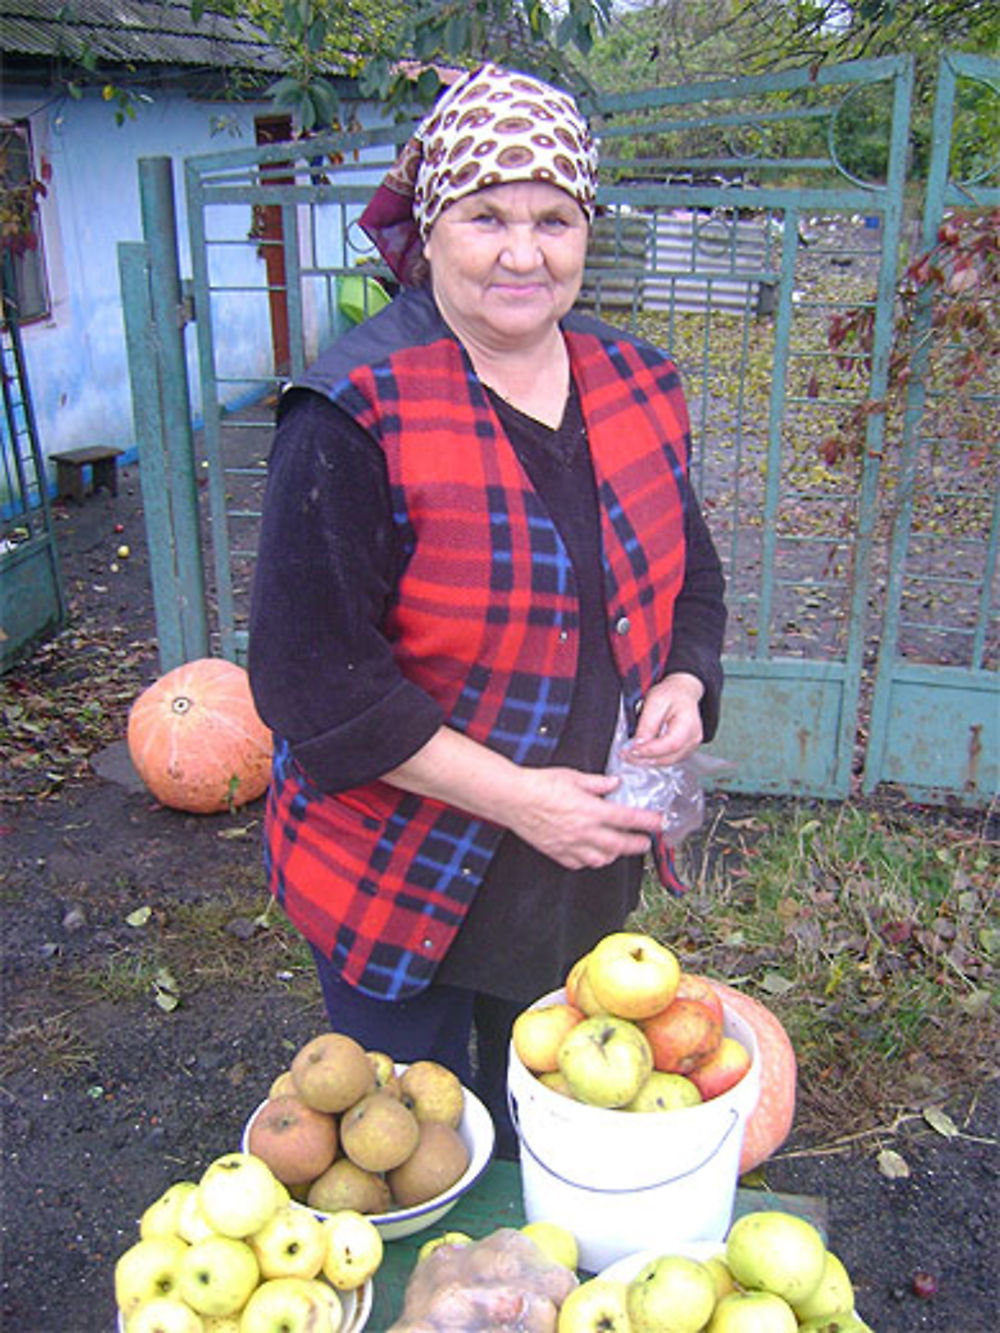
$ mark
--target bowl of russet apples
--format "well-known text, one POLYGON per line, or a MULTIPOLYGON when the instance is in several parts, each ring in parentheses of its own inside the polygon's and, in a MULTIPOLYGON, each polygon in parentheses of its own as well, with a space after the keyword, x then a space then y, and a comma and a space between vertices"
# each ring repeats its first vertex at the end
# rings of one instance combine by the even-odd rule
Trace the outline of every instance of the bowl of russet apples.
POLYGON ((346 1034, 328 1031, 313 1038, 297 1051, 288 1069, 279 1073, 244 1128, 242 1148, 263 1160, 297 1203, 323 1219, 346 1208, 369 1218, 385 1241, 411 1235, 439 1221, 477 1181, 492 1159, 495 1135, 491 1117, 482 1102, 444 1065, 428 1059, 400 1065, 384 1052, 368 1051, 346 1034))
POLYGON ((119 1333, 299 1333, 361 1333, 372 1309, 372 1278, 383 1258, 383 1241, 377 1228, 360 1213, 344 1210, 322 1220, 291 1203, 289 1193, 260 1158, 235 1150, 213 1161, 198 1180, 177 1180, 145 1209, 139 1221, 139 1237, 117 1259, 114 1274, 119 1333))
POLYGON ((751 1069, 752 1053, 735 1037, 726 1034, 724 1008, 718 992, 707 978, 683 971, 673 950, 642 933, 623 931, 607 935, 571 967, 563 991, 544 998, 518 1015, 512 1029, 512 1048, 525 1069, 552 1090, 586 1105, 637 1112, 682 1109, 715 1099, 736 1086, 751 1069))
POLYGON ((557 1333, 733 1333, 872 1333, 856 1311, 853 1284, 841 1260, 827 1247, 819 1231, 805 1219, 780 1210, 748 1212, 734 1222, 723 1243, 692 1243, 669 1250, 648 1250, 625 1257, 571 1291, 560 1308, 557 1333))

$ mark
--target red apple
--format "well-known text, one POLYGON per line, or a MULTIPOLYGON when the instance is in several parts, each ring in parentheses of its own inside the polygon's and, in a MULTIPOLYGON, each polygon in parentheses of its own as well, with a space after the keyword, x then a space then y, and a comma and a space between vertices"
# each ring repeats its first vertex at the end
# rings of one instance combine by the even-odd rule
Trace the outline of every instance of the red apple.
POLYGON ((526 1068, 536 1073, 557 1071, 559 1066, 558 1052, 563 1039, 573 1027, 583 1019, 584 1015, 578 1008, 566 1003, 554 1003, 522 1011, 514 1021, 511 1038, 515 1052, 526 1068))
POLYGON ((723 1008, 721 999, 713 984, 708 978, 701 975, 682 971, 680 977, 675 999, 689 999, 696 1000, 706 1005, 716 1013, 721 1026, 723 1022, 723 1008))
POLYGON ((332 1114, 316 1110, 294 1095, 282 1095, 268 1100, 255 1116, 250 1127, 247 1140, 247 1150, 264 1161, 279 1181, 290 1186, 313 1181, 329 1167, 337 1155, 338 1145, 337 1121, 332 1114))
POLYGON ((722 1022, 712 1009, 697 1000, 689 999, 676 999, 658 1013, 640 1023, 653 1051, 655 1069, 665 1072, 689 1075, 715 1053, 722 1039, 722 1022))
POLYGON ((737 1084, 750 1069, 751 1057, 744 1047, 734 1038, 723 1036, 715 1053, 699 1067, 688 1075, 701 1092, 703 1100, 707 1101, 722 1094, 737 1084))

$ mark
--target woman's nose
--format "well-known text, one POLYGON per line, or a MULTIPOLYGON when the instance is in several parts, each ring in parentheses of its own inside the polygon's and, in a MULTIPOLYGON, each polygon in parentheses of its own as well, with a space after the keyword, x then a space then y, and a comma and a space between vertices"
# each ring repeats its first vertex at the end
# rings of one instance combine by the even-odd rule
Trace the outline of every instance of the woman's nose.
POLYGON ((532 227, 515 225, 507 228, 501 255, 502 261, 509 267, 521 270, 539 268, 542 263, 542 254, 532 227))

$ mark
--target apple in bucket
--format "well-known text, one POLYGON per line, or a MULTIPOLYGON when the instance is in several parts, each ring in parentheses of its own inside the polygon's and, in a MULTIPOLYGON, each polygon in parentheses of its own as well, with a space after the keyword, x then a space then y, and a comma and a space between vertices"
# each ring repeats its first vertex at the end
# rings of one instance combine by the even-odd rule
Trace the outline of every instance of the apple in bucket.
POLYGON ((700 1066, 715 1053, 723 1037, 721 1007, 719 1014, 699 1000, 682 998, 673 1000, 666 1008, 643 1020, 640 1025, 652 1048, 655 1069, 666 1073, 689 1074, 700 1066))

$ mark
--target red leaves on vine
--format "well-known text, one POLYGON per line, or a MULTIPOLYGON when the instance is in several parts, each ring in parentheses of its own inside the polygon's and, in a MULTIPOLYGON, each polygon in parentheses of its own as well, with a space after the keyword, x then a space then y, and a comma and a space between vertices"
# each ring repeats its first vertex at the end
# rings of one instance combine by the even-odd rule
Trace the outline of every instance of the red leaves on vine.
MULTIPOLYGON (((948 407, 953 423, 962 418, 964 435, 982 433, 986 413, 976 412, 971 398, 990 367, 1000 361, 1000 210, 956 213, 941 223, 934 248, 910 262, 897 288, 898 312, 888 361, 888 402, 861 402, 848 412, 836 435, 823 440, 819 450, 827 465, 864 453, 866 418, 900 400, 912 380, 917 354, 923 352, 919 311, 930 309, 929 326, 935 353, 936 382, 950 399, 948 407)), ((834 313, 828 321, 827 342, 839 371, 867 382, 871 374, 875 326, 874 302, 834 313)))

